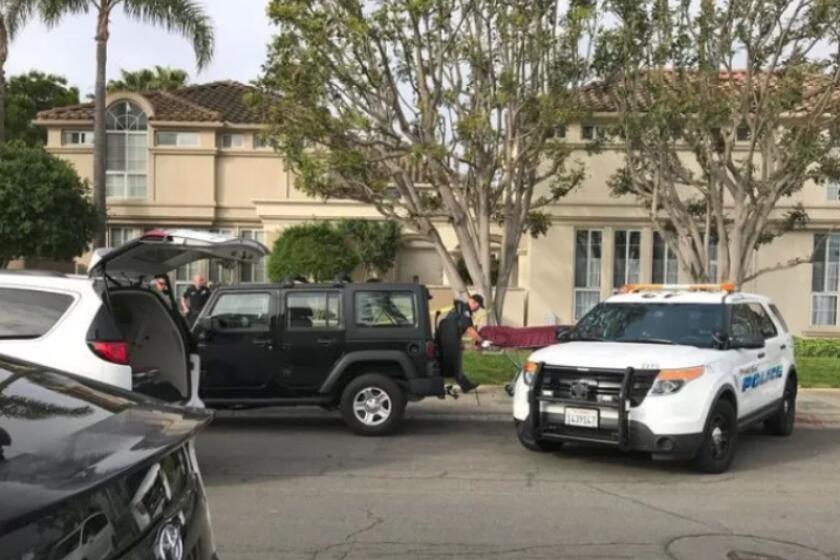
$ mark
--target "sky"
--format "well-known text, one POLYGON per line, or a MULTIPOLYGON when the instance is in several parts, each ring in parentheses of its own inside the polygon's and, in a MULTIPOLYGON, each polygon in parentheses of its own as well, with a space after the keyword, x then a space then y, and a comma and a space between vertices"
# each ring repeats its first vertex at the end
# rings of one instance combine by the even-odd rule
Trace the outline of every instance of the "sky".
MULTIPOLYGON (((107 75, 109 79, 118 78, 120 69, 134 70, 158 65, 184 69, 189 73, 192 83, 222 80, 251 81, 259 75, 273 31, 265 12, 268 0, 204 0, 204 5, 215 26, 216 43, 214 61, 198 75, 190 42, 179 35, 152 26, 126 19, 120 7, 112 17, 109 45, 107 75)), ((49 29, 39 22, 33 20, 20 32, 11 45, 6 71, 8 77, 34 69, 64 76, 73 85, 78 87, 82 98, 93 91, 95 76, 95 15, 90 14, 67 17, 56 27, 49 29)))

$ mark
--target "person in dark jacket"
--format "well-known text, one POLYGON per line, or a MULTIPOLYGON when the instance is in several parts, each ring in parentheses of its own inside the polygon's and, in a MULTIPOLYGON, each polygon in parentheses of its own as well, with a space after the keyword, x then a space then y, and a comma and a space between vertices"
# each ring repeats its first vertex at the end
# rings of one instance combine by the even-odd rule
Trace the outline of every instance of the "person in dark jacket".
POLYGON ((211 289, 206 285, 205 280, 202 276, 196 275, 193 280, 193 284, 188 287, 181 298, 181 302, 182 310, 190 327, 192 326, 211 295, 211 289))
POLYGON ((441 355, 441 365, 444 372, 454 377, 464 393, 474 390, 479 385, 470 381, 463 372, 462 355, 462 338, 466 335, 474 340, 476 344, 486 346, 490 343, 482 339, 474 325, 473 314, 484 307, 484 298, 478 294, 472 294, 465 300, 458 299, 439 322, 436 331, 436 343, 441 355))

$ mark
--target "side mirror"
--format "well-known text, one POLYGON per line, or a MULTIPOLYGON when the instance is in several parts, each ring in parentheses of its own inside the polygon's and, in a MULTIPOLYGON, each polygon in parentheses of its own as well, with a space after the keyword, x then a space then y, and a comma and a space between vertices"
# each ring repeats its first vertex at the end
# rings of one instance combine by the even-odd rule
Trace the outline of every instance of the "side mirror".
POLYGON ((571 338, 571 334, 574 330, 570 327, 562 326, 563 327, 558 327, 556 331, 555 338, 557 342, 568 342, 571 338))
POLYGON ((733 336, 730 340, 730 348, 737 349, 759 349, 764 348, 765 344, 764 338, 760 335, 747 335, 743 336, 733 336))

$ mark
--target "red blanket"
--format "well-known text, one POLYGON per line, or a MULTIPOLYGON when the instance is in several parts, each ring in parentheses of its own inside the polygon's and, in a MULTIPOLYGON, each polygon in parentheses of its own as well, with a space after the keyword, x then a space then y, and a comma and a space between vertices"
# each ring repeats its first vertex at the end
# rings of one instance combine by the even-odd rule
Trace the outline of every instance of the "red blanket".
POLYGON ((480 329, 479 333, 483 339, 489 340, 496 346, 503 348, 538 348, 553 345, 556 341, 556 334, 558 330, 567 327, 553 326, 527 327, 485 326, 480 329))

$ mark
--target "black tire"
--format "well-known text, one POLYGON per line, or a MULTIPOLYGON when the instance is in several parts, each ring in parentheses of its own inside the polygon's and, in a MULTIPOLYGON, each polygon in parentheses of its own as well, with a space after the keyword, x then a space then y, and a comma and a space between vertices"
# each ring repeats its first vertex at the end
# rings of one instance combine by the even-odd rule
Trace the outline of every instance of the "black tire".
POLYGON ((785 386, 782 403, 778 412, 764 422, 765 431, 769 434, 783 437, 791 435, 794 430, 796 409, 797 383, 795 378, 789 375, 785 386))
POLYGON ((728 470, 734 458, 736 450, 738 437, 737 415, 734 406, 727 400, 719 400, 712 409, 706 422, 702 443, 691 465, 697 470, 704 473, 717 474, 722 473, 728 470))
POLYGON ((341 396, 340 409, 344 422, 357 434, 367 436, 379 436, 391 434, 398 429, 403 420, 406 404, 406 398, 402 389, 389 377, 379 374, 365 374, 351 381, 345 388, 341 396), (379 400, 379 408, 375 406, 366 406, 371 399, 379 400))
POLYGON ((538 452, 548 452, 560 450, 563 446, 563 442, 546 440, 535 437, 531 424, 529 420, 523 421, 515 421, 515 427, 518 438, 523 447, 531 451, 538 452))

